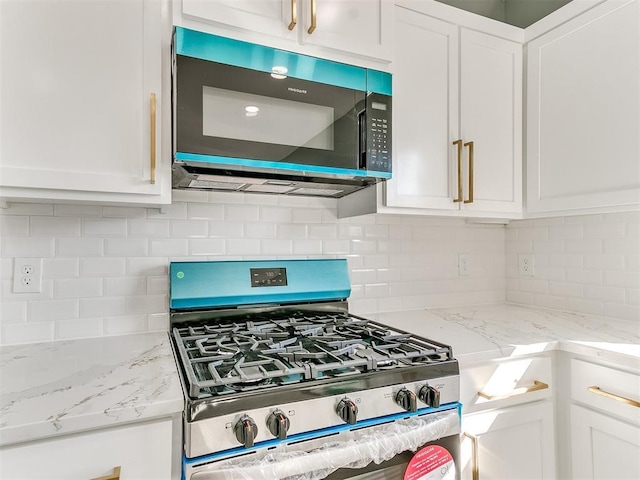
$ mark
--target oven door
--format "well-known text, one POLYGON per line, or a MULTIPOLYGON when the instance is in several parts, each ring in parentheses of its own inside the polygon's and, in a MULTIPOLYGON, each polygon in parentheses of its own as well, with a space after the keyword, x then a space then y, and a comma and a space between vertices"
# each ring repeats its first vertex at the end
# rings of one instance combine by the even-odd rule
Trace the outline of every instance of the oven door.
POLYGON ((459 480, 461 473, 459 457, 460 416, 458 408, 433 412, 418 413, 404 418, 400 416, 387 417, 327 431, 317 435, 300 435, 277 445, 264 445, 231 458, 202 460, 185 465, 185 478, 192 480, 321 480, 357 480, 459 480))

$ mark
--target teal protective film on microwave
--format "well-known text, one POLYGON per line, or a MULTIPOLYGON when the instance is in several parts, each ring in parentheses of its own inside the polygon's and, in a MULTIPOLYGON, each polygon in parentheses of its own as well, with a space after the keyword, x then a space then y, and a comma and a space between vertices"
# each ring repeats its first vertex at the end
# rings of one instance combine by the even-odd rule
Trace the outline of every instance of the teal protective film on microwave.
POLYGON ((274 67, 285 67, 287 71, 286 75, 295 78, 362 91, 367 91, 367 69, 346 64, 326 60, 255 44, 179 27, 175 27, 175 42, 174 46, 176 54, 230 65, 270 73, 274 72, 274 67))
POLYGON ((264 304, 292 303, 342 300, 348 298, 351 290, 346 259, 328 259, 306 260, 211 261, 207 262, 171 262, 170 267, 170 309, 195 309, 264 304), (255 286, 251 276, 256 269, 286 271, 286 285, 255 286))
POLYGON ((317 173, 333 175, 343 175, 364 177, 385 178, 387 179, 392 178, 391 172, 350 169, 313 165, 300 164, 240 158, 188 153, 180 152, 176 152, 174 158, 179 161, 188 162, 210 163, 217 165, 241 166, 266 169, 272 169, 287 170, 298 173, 302 172, 317 173))
POLYGON ((392 96, 392 75, 388 73, 375 70, 367 69, 367 91, 392 96))

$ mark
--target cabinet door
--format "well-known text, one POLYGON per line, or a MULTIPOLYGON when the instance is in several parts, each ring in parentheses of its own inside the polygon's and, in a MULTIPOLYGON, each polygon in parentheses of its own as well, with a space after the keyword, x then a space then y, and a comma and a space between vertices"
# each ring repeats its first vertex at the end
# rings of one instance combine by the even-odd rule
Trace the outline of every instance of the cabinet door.
MULTIPOLYGON (((170 195, 169 178, 160 177, 152 184, 152 143, 155 150, 155 161, 160 169, 160 113, 162 109, 161 74, 161 2, 153 0, 98 0, 87 2, 64 0, 52 2, 23 0, 0 2, 0 180, 3 196, 63 199, 102 200, 108 199, 155 203, 161 194, 170 195), (155 143, 152 130, 151 94, 156 94, 155 143)), ((162 170, 168 172, 168 161, 162 170)))
POLYGON ((564 212, 596 208, 618 207, 640 203, 640 77, 640 1, 615 0, 606 2, 531 42, 528 49, 527 158, 527 210, 532 213, 547 212, 564 212))
POLYGON ((458 204, 452 202, 456 195, 453 166, 457 160, 452 142, 458 138, 458 29, 455 25, 437 20, 396 6, 395 17, 395 42, 393 92, 393 178, 387 182, 385 204, 394 207, 410 207, 449 210, 458 210, 458 204))
POLYGON ((393 9, 393 3, 386 0, 297 0, 302 25, 298 27, 301 31, 303 43, 327 47, 373 58, 379 60, 389 60, 392 52, 390 46, 393 9), (309 33, 315 15, 315 28, 309 33))
MULTIPOLYGON (((182 0, 182 12, 185 16, 194 17, 198 20, 207 20, 255 32, 296 40, 299 27, 295 26, 291 30, 288 28, 292 20, 292 15, 296 15, 300 8, 298 0, 193 0, 182 0), (295 14, 291 11, 295 5, 295 14)), ((299 15, 297 15, 299 25, 299 15)))
POLYGON ((463 474, 463 480, 471 480, 474 468, 478 470, 480 480, 523 480, 527 479, 550 480, 556 478, 555 469, 553 417, 553 403, 543 402, 463 416, 463 474), (476 455, 472 455, 475 447, 476 455))
POLYGON ((464 171, 463 179, 465 203, 462 208, 469 211, 501 213, 521 213, 522 209, 522 48, 520 44, 478 32, 461 29, 460 46, 460 100, 461 138, 466 146, 463 159, 464 171), (473 142, 473 182, 470 177, 471 154, 469 142, 473 142))
POLYGON ((637 480, 640 476, 640 428, 576 405, 572 405, 571 412, 572 436, 572 455, 573 477, 582 480, 637 480))
POLYGON ((0 448, 0 478, 14 480, 20 479, 67 480, 84 480, 110 475, 115 467, 121 467, 120 480, 170 480, 172 471, 172 421, 168 419, 159 421, 132 425, 93 432, 70 435, 57 438, 0 448))

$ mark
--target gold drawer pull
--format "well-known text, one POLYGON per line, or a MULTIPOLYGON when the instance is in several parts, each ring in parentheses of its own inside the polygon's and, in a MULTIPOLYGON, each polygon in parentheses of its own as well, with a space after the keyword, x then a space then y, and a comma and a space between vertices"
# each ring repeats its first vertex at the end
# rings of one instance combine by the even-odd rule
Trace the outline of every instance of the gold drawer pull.
POLYGON ((468 172, 469 192, 469 196, 468 200, 464 200, 463 204, 464 203, 473 203, 474 199, 474 194, 473 190, 474 182, 474 143, 475 142, 471 141, 463 144, 464 146, 469 148, 469 168, 468 172))
POLYGON ((120 478, 121 467, 119 466, 118 466, 114 468, 112 473, 105 476, 99 477, 92 479, 93 480, 119 480, 120 478))
POLYGON ((291 21, 289 25, 288 26, 288 30, 293 30, 297 23, 297 4, 296 0, 291 0, 291 21))
POLYGON ((315 30, 317 26, 317 13, 316 0, 311 0, 310 4, 311 14, 311 23, 308 29, 308 34, 311 35, 315 30))
POLYGON ((603 390, 598 386, 592 386, 588 387, 588 391, 592 393, 606 397, 635 407, 640 407, 640 402, 618 395, 603 390))
POLYGON ((500 394, 492 395, 482 392, 478 392, 478 396, 482 397, 489 400, 499 399, 506 398, 514 396, 532 392, 542 390, 549 388, 548 384, 541 382, 537 380, 534 380, 534 385, 526 387, 517 388, 505 394, 500 394))
POLYGON ((477 436, 470 434, 466 432, 463 432, 463 435, 471 440, 472 444, 472 459, 471 457, 472 465, 472 480, 479 480, 480 476, 479 472, 478 441, 477 436))

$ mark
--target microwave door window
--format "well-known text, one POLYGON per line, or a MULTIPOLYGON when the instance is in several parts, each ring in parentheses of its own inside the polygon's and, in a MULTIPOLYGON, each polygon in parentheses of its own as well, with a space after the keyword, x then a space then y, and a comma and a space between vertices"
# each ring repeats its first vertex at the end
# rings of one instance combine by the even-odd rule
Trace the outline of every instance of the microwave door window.
POLYGON ((334 151, 334 107, 305 103, 284 99, 227 90, 203 85, 203 124, 202 135, 207 136, 294 147, 298 147, 334 151))

